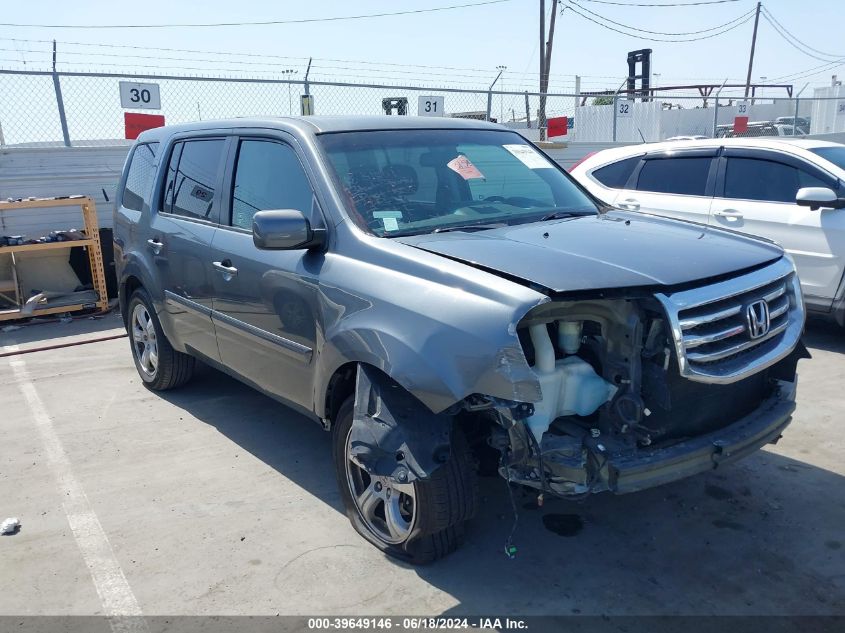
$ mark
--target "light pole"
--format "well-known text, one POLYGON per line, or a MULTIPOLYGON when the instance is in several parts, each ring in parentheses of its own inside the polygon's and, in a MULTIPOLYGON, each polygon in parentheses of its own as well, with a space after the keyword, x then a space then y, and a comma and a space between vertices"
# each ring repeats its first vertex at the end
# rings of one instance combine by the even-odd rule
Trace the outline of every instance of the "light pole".
MULTIPOLYGON (((503 96, 504 95, 500 94, 500 112, 499 123, 502 123, 504 121, 503 108, 503 96)), ((499 71, 499 75, 500 75, 507 70, 507 66, 503 65, 499 65, 495 68, 499 71)), ((502 90, 504 90, 504 86, 502 86, 502 90)))

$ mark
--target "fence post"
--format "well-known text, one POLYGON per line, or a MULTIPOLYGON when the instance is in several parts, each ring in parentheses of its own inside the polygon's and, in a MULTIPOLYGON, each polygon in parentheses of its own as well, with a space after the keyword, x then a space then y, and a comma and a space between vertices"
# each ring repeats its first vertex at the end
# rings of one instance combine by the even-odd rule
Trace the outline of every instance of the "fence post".
POLYGON ((52 64, 52 76, 53 80, 58 112, 59 114, 64 144, 67 148, 71 146, 66 116, 61 89, 60 78, 56 70, 56 41, 53 39, 52 64))
POLYGON ((529 130, 531 127, 530 108, 528 91, 525 91, 525 102, 526 122, 526 126, 529 130))
POLYGON ((712 138, 716 138, 717 136, 718 117, 719 99, 718 94, 714 101, 714 113, 712 134, 712 138))
POLYGON ((486 114, 486 120, 489 121, 491 120, 492 97, 492 89, 488 91, 487 103, 486 114))
MULTIPOLYGON (((800 97, 796 96, 795 101, 795 108, 793 122, 793 126, 792 135, 795 136, 797 135, 797 120, 799 113, 799 98, 800 97)), ((809 130, 806 131, 809 133, 809 130)))
POLYGON ((616 143, 617 137, 617 119, 618 97, 618 91, 613 97, 613 114, 612 137, 612 141, 616 143))

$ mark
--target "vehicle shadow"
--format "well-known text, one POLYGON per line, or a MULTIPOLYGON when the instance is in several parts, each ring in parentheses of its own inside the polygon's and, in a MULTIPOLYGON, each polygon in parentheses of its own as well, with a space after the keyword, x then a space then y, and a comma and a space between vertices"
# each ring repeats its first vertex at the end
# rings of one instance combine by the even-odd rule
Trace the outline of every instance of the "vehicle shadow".
MULTIPOLYGON (((805 439, 798 421, 787 431, 781 446, 764 450, 740 462, 701 476, 628 496, 596 495, 579 502, 549 499, 538 509, 535 494, 513 488, 519 519, 514 538, 518 554, 511 560, 503 552, 514 518, 505 482, 497 477, 482 479, 480 514, 469 524, 467 544, 453 555, 432 565, 414 569, 397 562, 457 601, 448 614, 845 614, 845 477, 775 452, 779 450, 812 454, 815 441, 805 439)), ((224 435, 339 513, 343 511, 332 469, 328 468, 331 438, 313 422, 213 369, 203 368, 203 375, 187 389, 160 394, 224 435), (221 406, 221 398, 234 404, 221 406)))
POLYGON ((807 347, 822 350, 833 352, 845 353, 845 329, 837 324, 829 321, 818 318, 810 318, 807 322, 803 340, 807 347))

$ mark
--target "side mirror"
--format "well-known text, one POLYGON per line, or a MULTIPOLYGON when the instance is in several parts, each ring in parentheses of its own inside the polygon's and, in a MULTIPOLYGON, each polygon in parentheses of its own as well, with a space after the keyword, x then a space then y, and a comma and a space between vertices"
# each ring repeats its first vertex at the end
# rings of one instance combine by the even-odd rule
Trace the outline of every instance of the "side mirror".
POLYGON ((809 207, 812 210, 817 210, 822 207, 835 208, 837 209, 845 207, 845 199, 840 199, 832 189, 825 187, 805 187, 798 190, 796 197, 796 205, 809 207))
POLYGON ((290 209, 284 210, 268 210, 256 212, 253 218, 253 241, 256 247, 263 250, 290 250, 313 249, 321 248, 325 244, 326 229, 313 229, 309 221, 301 211, 290 209))

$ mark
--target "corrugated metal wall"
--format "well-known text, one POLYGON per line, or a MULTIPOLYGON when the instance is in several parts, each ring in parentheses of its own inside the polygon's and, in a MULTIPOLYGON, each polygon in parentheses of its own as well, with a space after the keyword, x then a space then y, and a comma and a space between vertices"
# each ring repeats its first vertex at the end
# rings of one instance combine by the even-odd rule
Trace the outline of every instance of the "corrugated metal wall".
MULTIPOLYGON (((96 202, 100 227, 112 227, 112 202, 107 202, 102 191, 112 200, 129 147, 129 144, 119 146, 67 148, 0 148, 0 199, 78 195, 90 195, 96 202)), ((81 228, 81 215, 78 209, 70 207, 29 211, 11 211, 0 214, 0 235, 25 235, 29 237, 37 237, 53 230, 81 228)))

